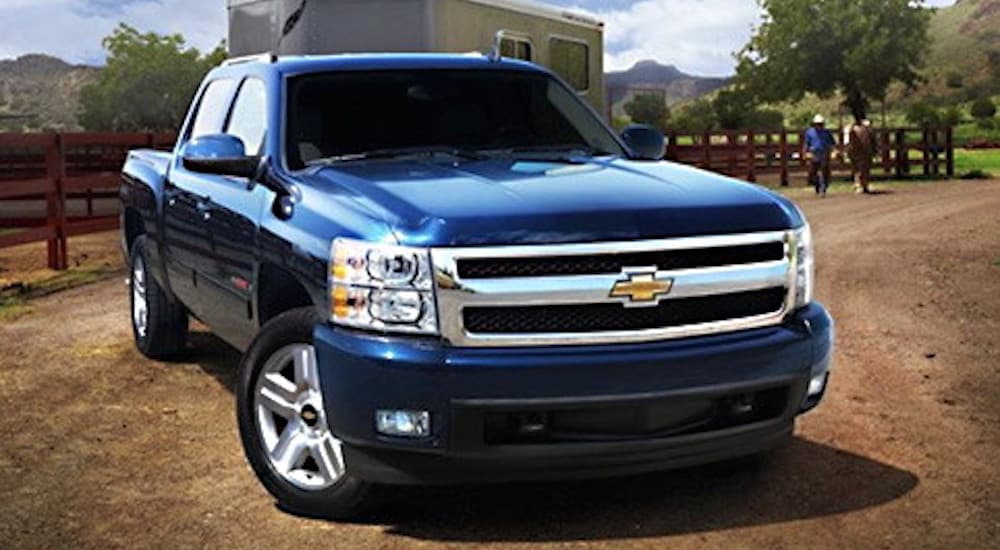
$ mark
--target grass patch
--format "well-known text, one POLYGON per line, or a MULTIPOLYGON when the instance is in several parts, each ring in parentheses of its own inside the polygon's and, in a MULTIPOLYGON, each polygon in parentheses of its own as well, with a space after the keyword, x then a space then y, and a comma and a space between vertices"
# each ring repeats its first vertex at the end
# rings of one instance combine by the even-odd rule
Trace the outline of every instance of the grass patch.
POLYGON ((31 307, 25 303, 13 301, 9 303, 0 299, 0 323, 11 322, 31 312, 31 307))
POLYGON ((955 174, 960 176, 976 172, 991 174, 994 176, 1000 175, 1000 149, 963 149, 959 148, 955 150, 955 174))
POLYGON ((996 267, 1000 267, 1000 256, 999 256, 994 259, 993 264, 996 267))
POLYGON ((17 282, 0 289, 0 322, 7 322, 12 321, 30 312, 31 308, 28 301, 61 291, 81 286, 109 278, 117 274, 118 270, 108 267, 96 267, 67 270, 50 277, 29 283, 17 282))

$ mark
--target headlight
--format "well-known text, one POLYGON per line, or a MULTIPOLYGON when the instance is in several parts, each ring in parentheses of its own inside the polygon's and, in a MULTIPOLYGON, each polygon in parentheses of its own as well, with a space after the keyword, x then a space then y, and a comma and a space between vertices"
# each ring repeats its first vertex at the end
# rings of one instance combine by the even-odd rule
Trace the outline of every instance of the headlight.
POLYGON ((331 319, 336 324, 365 329, 426 334, 438 334, 438 328, 428 250, 394 245, 337 238, 332 244, 330 273, 331 319))
POLYGON ((799 308, 809 304, 812 300, 814 275, 814 265, 811 232, 808 222, 792 233, 793 258, 792 258, 795 269, 795 307, 799 308))

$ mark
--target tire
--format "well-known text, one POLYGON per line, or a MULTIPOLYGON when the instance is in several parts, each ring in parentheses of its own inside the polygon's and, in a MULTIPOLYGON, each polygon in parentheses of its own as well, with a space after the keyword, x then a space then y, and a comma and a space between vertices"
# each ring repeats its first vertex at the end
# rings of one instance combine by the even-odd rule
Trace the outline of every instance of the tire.
POLYGON ((148 270, 149 262, 148 248, 152 243, 145 237, 139 236, 130 250, 131 275, 129 283, 130 293, 130 308, 134 340, 138 349, 144 356, 155 359, 169 359, 182 353, 185 349, 189 322, 186 308, 168 291, 160 286, 148 270))
POLYGON ((373 486, 351 476, 343 458, 342 445, 332 432, 325 416, 312 337, 313 329, 322 319, 312 306, 291 310, 277 316, 264 325, 242 358, 236 391, 237 414, 241 440, 247 460, 260 481, 282 509, 302 516, 335 519, 354 519, 368 511, 373 501, 373 486))

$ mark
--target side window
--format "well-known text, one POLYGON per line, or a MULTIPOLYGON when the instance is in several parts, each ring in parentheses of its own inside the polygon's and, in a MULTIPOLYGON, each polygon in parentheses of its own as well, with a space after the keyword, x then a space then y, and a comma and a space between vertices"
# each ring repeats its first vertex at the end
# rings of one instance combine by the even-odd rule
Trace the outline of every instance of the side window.
POLYGON ((501 38, 500 47, 500 55, 504 57, 518 59, 528 61, 532 61, 533 55, 531 42, 522 38, 506 36, 501 38))
POLYGON ((550 61, 550 68, 564 79, 578 92, 586 91, 589 87, 589 47, 586 43, 554 37, 549 41, 550 61))
POLYGON ((221 79, 210 82, 202 95, 190 132, 189 139, 203 135, 221 132, 227 111, 228 103, 234 84, 231 79, 221 79))
POLYGON ((226 133, 239 138, 243 141, 247 155, 253 156, 259 154, 262 147, 266 131, 267 111, 265 84, 256 78, 248 78, 242 83, 232 109, 226 133))

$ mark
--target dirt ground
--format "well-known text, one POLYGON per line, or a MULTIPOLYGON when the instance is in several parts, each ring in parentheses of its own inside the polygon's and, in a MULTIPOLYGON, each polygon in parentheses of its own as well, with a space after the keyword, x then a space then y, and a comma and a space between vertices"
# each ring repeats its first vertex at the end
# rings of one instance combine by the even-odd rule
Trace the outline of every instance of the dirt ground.
POLYGON ((195 333, 189 360, 169 365, 145 360, 132 348, 123 276, 34 300, 32 311, 0 327, 0 547, 232 547, 423 548, 488 546, 510 548, 590 547, 594 548, 793 547, 995 548, 1000 534, 1000 225, 1000 181, 929 184, 897 187, 876 196, 833 195, 823 200, 805 196, 800 200, 813 225, 818 248, 818 298, 829 307, 838 323, 836 365, 827 399, 817 410, 799 419, 796 441, 762 461, 753 460, 622 479, 550 484, 407 489, 371 523, 344 524, 296 518, 277 509, 244 462, 237 435, 231 391, 238 355, 205 332, 195 333))

